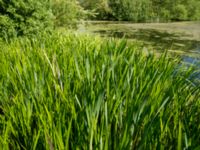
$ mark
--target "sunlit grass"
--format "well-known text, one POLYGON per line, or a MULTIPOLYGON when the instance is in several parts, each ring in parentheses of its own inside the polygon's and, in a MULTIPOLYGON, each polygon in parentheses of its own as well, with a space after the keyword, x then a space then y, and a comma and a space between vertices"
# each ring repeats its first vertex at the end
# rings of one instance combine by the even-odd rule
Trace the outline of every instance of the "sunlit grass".
POLYGON ((200 138, 200 89, 198 80, 193 80, 190 75, 193 71, 192 68, 186 70, 181 68, 177 69, 177 60, 173 58, 167 58, 165 54, 158 58, 151 54, 142 54, 140 45, 134 44, 127 46, 126 41, 103 40, 101 38, 82 35, 56 35, 32 39, 17 39, 8 44, 1 43, 0 54, 0 64, 1 68, 0 75, 0 148, 5 149, 95 149, 180 149, 198 149, 200 138))

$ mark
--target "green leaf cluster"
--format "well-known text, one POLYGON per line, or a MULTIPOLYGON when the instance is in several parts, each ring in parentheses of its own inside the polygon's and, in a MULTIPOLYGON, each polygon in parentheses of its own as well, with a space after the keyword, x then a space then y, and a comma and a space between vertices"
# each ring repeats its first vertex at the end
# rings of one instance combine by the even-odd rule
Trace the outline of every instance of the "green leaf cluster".
POLYGON ((39 33, 42 31, 50 31, 53 26, 51 19, 53 15, 52 15, 50 7, 48 0, 41 1, 39 0, 0 0, 0 36, 3 37, 15 37, 24 35, 28 36, 39 33))
POLYGON ((56 27, 65 26, 72 26, 76 25, 77 21, 78 20, 82 18, 83 18, 86 13, 83 9, 79 4, 77 0, 52 0, 51 3, 52 12, 54 16, 54 24, 56 27))
POLYGON ((89 0, 79 0, 84 8, 87 9, 94 11, 97 14, 95 19, 118 20, 126 21, 145 22, 165 21, 169 21, 173 20, 177 21, 188 20, 199 20, 200 18, 200 1, 198 0, 93 0, 95 1, 89 0), (104 6, 99 4, 104 3, 104 6))
POLYGON ((25 36, 40 36, 37 34, 40 34, 46 32, 51 32, 54 28, 62 26, 66 26, 68 27, 76 24, 77 20, 84 16, 84 12, 82 8, 76 0, 0 0, 0 37, 3 37, 5 39, 9 39, 14 37, 25 36))

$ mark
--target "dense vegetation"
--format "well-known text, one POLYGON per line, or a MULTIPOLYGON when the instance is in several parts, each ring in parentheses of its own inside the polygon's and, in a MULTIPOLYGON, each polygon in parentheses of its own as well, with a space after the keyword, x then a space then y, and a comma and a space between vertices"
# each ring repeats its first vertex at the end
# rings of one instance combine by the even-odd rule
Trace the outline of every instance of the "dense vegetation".
POLYGON ((50 10, 50 5, 45 1, 26 0, 28 1, 20 0, 14 0, 10 1, 6 0, 0 0, 0 36, 3 37, 11 37, 24 35, 35 34, 43 30, 47 30, 49 31, 52 26, 51 19, 52 16, 50 10))
POLYGON ((86 13, 76 0, 52 0, 51 2, 52 6, 52 10, 54 18, 54 26, 57 27, 64 27, 75 26, 78 20, 85 17, 86 13))
POLYGON ((1 44, 0 57, 1 55, 0 64, 1 68, 0 77, 0 147, 4 149, 111 149, 193 149, 198 148, 200 139, 200 118, 200 96, 199 81, 195 81, 190 77, 191 68, 189 71, 177 70, 175 73, 176 64, 176 60, 168 58, 164 55, 158 59, 149 53, 145 55, 140 52, 141 46, 134 43, 133 46, 127 46, 125 41, 102 41, 102 39, 92 37, 69 35, 64 36, 60 35, 48 36, 30 40, 25 38, 12 41, 9 45, 5 44, 1 44))
POLYGON ((181 20, 196 20, 200 19, 200 1, 198 0, 162 0, 164 1, 158 0, 79 0, 84 8, 86 9, 93 10, 97 15, 92 19, 116 20, 120 20, 140 22, 160 21, 181 20))
MULTIPOLYGON (((154 149, 199 149, 200 134, 200 81, 193 74, 199 74, 191 67, 181 65, 178 59, 171 59, 165 54, 156 58, 153 54, 141 52, 142 45, 133 42, 127 45, 126 40, 119 41, 90 36, 73 34, 68 32, 59 33, 53 29, 62 26, 69 28, 87 13, 101 19, 109 19, 142 21, 163 15, 154 13, 159 12, 158 5, 152 5, 153 2, 160 4, 156 1, 145 0, 141 1, 107 0, 98 1, 88 0, 86 4, 81 1, 83 7, 89 9, 89 13, 83 10, 76 0, 0 0, 0 45, 0 148, 4 150, 13 149, 29 149, 33 150, 48 149, 52 150, 57 149, 154 149), (148 13, 153 10, 152 6, 156 7, 154 12, 148 13)), ((166 8, 165 14, 169 15, 171 19, 186 18, 197 19, 199 9, 195 9, 198 5, 197 1, 193 0, 197 5, 190 5, 186 8, 186 3, 177 3, 178 12, 176 17, 172 17, 171 12, 175 8, 163 4, 166 8), (188 12, 190 6, 193 12, 188 12)))
POLYGON ((51 32, 55 27, 64 26, 68 27, 75 24, 77 20, 78 19, 82 17, 81 13, 85 12, 83 10, 76 1, 77 0, 42 0, 44 1, 38 0, 0 0, 0 37, 3 37, 7 39, 20 36, 29 36, 37 35, 43 32, 51 32))
POLYGON ((141 22, 155 21, 182 20, 196 20, 200 19, 200 0, 167 0, 163 1, 157 0, 78 0, 43 0, 45 1, 37 0, 0 0, 0 37, 8 38, 12 37, 37 35, 43 32, 51 32, 53 28, 63 26, 68 28, 75 25, 79 19, 86 17, 88 15, 94 19, 107 20, 123 20, 141 22))

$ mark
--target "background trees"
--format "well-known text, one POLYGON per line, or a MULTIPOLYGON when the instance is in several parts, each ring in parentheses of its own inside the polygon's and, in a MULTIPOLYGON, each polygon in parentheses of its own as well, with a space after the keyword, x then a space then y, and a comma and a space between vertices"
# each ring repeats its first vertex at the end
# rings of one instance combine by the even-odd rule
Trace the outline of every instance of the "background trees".
POLYGON ((129 21, 142 22, 161 21, 178 20, 176 21, 183 20, 196 20, 200 19, 200 1, 198 0, 79 0, 84 8, 88 9, 97 14, 95 18, 93 16, 93 19, 99 19, 120 20, 129 21), (103 1, 104 5, 101 5, 103 1))
POLYGON ((77 0, 51 0, 51 7, 54 18, 53 20, 54 24, 56 27, 61 26, 68 26, 75 25, 78 19, 79 19, 83 17, 85 12, 84 11, 82 7, 79 4, 77 0))
POLYGON ((77 20, 78 19, 82 16, 83 12, 82 8, 79 4, 77 0, 0 0, 0 37, 3 37, 7 39, 9 38, 21 36, 29 36, 36 35, 42 32, 48 32, 52 31, 53 28, 60 26, 70 26, 75 24, 77 20))
POLYGON ((109 5, 112 10, 112 14, 116 20, 121 20, 130 21, 128 20, 134 21, 138 21, 147 20, 152 14, 150 8, 151 8, 151 4, 150 0, 133 0, 135 1, 129 0, 109 0, 109 5))

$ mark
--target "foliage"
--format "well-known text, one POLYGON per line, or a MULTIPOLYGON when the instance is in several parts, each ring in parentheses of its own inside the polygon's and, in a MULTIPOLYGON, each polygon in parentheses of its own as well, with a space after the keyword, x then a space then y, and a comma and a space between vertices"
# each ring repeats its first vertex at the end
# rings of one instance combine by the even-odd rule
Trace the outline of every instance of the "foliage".
POLYGON ((187 7, 186 7, 188 11, 187 10, 188 14, 188 18, 190 18, 192 20, 200 20, 200 1, 194 0, 188 0, 188 2, 186 4, 187 7))
POLYGON ((89 10, 90 10, 90 12, 89 17, 93 19, 98 18, 104 20, 110 19, 112 12, 112 11, 109 6, 108 3, 108 1, 106 0, 79 0, 81 6, 86 9, 89 10))
POLYGON ((93 10, 94 11, 98 14, 99 13, 103 15, 97 15, 95 19, 100 19, 104 18, 112 20, 113 19, 118 20, 141 22, 140 21, 146 22, 158 20, 164 21, 173 20, 196 20, 200 19, 200 1, 198 0, 163 0, 165 1, 157 0, 93 0, 95 1, 89 0, 80 0, 82 5, 85 9, 93 10), (107 5, 102 5, 101 9, 95 9, 99 7, 98 4, 102 1, 107 5), (108 10, 110 11, 105 11, 105 13, 103 13, 104 10, 108 10), (84 5, 85 2, 88 5, 84 5))
POLYGON ((54 17, 54 24, 56 27, 65 26, 71 26, 76 25, 77 21, 82 18, 84 17, 84 13, 86 13, 76 0, 52 0, 52 10, 54 17))
POLYGON ((0 77, 0 148, 5 149, 106 149, 194 149, 198 149, 200 138, 200 118, 200 94, 199 81, 194 81, 190 75, 193 70, 188 68, 181 68, 176 65, 176 59, 171 59, 163 55, 159 59, 148 53, 144 54, 140 51, 141 45, 134 44, 128 46, 125 41, 105 41, 100 38, 89 37, 84 35, 71 35, 64 33, 64 35, 54 33, 56 35, 29 39, 25 38, 14 40, 9 45, 1 43, 0 56, 1 56, 0 63, 1 68, 0 77))
POLYGON ((187 11, 185 6, 180 4, 174 7, 174 18, 177 20, 186 20, 188 16, 187 15, 187 11))
POLYGON ((148 0, 134 0, 136 1, 128 0, 109 0, 109 5, 113 11, 113 17, 114 15, 117 20, 126 20, 126 21, 130 20, 134 21, 147 20, 150 14, 149 5, 150 7, 150 1, 148 0))
POLYGON ((104 19, 102 20, 109 19, 110 15, 111 15, 112 11, 109 6, 107 2, 107 0, 101 0, 98 4, 95 10, 97 13, 98 11, 97 16, 98 17, 104 19))
POLYGON ((33 34, 36 34, 42 31, 49 31, 53 25, 51 19, 52 15, 50 9, 50 7, 47 0, 42 1, 38 0, 8 0, 0 0, 0 36, 8 38, 18 36, 24 35, 29 36, 33 34))
POLYGON ((43 0, 45 1, 37 0, 0 0, 0 36, 5 38, 3 39, 9 39, 14 37, 23 36, 30 36, 34 35, 39 36, 40 33, 52 31, 53 27, 57 28, 58 27, 63 26, 68 27, 66 28, 72 27, 77 24, 77 20, 82 19, 85 14, 86 13, 76 0, 43 0))

